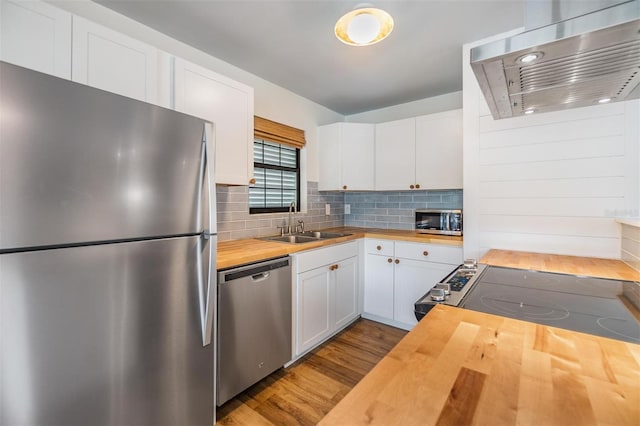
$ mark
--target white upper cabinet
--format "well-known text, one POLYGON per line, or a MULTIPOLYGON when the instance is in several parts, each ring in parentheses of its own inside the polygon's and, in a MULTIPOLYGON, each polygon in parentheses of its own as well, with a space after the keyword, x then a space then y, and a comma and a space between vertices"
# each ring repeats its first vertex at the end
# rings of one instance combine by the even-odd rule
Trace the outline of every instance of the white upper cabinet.
POLYGON ((358 123, 336 123, 319 127, 318 132, 320 163, 320 175, 319 190, 374 190, 374 163, 375 125, 358 123))
POLYGON ((415 118, 400 120, 377 124, 375 130, 375 190, 406 190, 413 189, 416 183, 415 176, 415 118))
POLYGON ((462 109, 450 111, 401 120, 376 124, 375 186, 377 190, 447 189, 462 188, 462 109))
POLYGON ((253 177, 253 135, 254 129, 253 120, 254 108, 253 88, 220 75, 179 58, 175 58, 174 71, 175 84, 174 89, 175 110, 200 117, 214 123, 216 152, 215 161, 216 183, 232 185, 248 185, 253 177))
POLYGON ((72 31, 71 14, 43 2, 0 0, 0 59, 24 67, 66 79, 71 79, 71 37, 72 31))
POLYGON ((169 106, 168 89, 170 84, 169 77, 170 62, 167 55, 162 55, 156 48, 105 27, 86 20, 80 17, 73 16, 73 55, 72 80, 114 93, 163 106, 169 106))
POLYGON ((462 188, 462 110, 458 109, 439 113, 416 117, 416 183, 424 189, 445 189, 462 188))

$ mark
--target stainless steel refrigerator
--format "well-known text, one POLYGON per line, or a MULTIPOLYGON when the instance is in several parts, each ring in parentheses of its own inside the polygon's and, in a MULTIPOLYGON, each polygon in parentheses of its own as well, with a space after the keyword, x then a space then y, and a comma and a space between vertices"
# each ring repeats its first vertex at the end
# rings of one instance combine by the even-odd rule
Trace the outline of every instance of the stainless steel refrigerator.
POLYGON ((212 425, 214 420, 214 350, 216 227, 212 125, 200 119, 15 66, 0 61, 0 425, 212 425))

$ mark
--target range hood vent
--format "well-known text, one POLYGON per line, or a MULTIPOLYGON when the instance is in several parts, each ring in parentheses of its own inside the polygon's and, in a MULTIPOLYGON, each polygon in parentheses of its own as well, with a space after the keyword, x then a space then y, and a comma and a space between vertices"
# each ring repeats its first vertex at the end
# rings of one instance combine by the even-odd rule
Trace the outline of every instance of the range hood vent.
MULTIPOLYGON (((573 17, 528 31, 506 39, 479 46, 471 50, 471 65, 492 113, 495 119, 519 116, 533 112, 538 113, 592 105, 609 101, 613 102, 640 97, 640 64, 640 0, 632 0, 597 11, 573 17)), ((561 0, 552 0, 551 4, 564 2, 561 0)))

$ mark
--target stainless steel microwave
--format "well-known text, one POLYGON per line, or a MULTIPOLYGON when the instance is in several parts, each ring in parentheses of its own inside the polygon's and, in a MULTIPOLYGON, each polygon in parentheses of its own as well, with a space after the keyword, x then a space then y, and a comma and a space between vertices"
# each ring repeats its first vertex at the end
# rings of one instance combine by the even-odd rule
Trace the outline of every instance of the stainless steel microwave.
POLYGON ((423 233, 462 236, 463 228, 463 215, 462 210, 421 209, 415 210, 415 228, 417 232, 423 233))

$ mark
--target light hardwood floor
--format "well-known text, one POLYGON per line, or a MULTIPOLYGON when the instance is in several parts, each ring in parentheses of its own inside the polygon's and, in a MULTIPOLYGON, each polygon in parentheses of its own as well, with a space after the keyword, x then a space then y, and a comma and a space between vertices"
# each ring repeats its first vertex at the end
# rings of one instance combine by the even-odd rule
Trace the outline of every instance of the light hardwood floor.
POLYGON ((217 425, 314 425, 332 409, 404 336, 406 331, 364 319, 360 319, 326 343, 322 345, 288 368, 278 370, 266 378, 217 409, 217 425))

